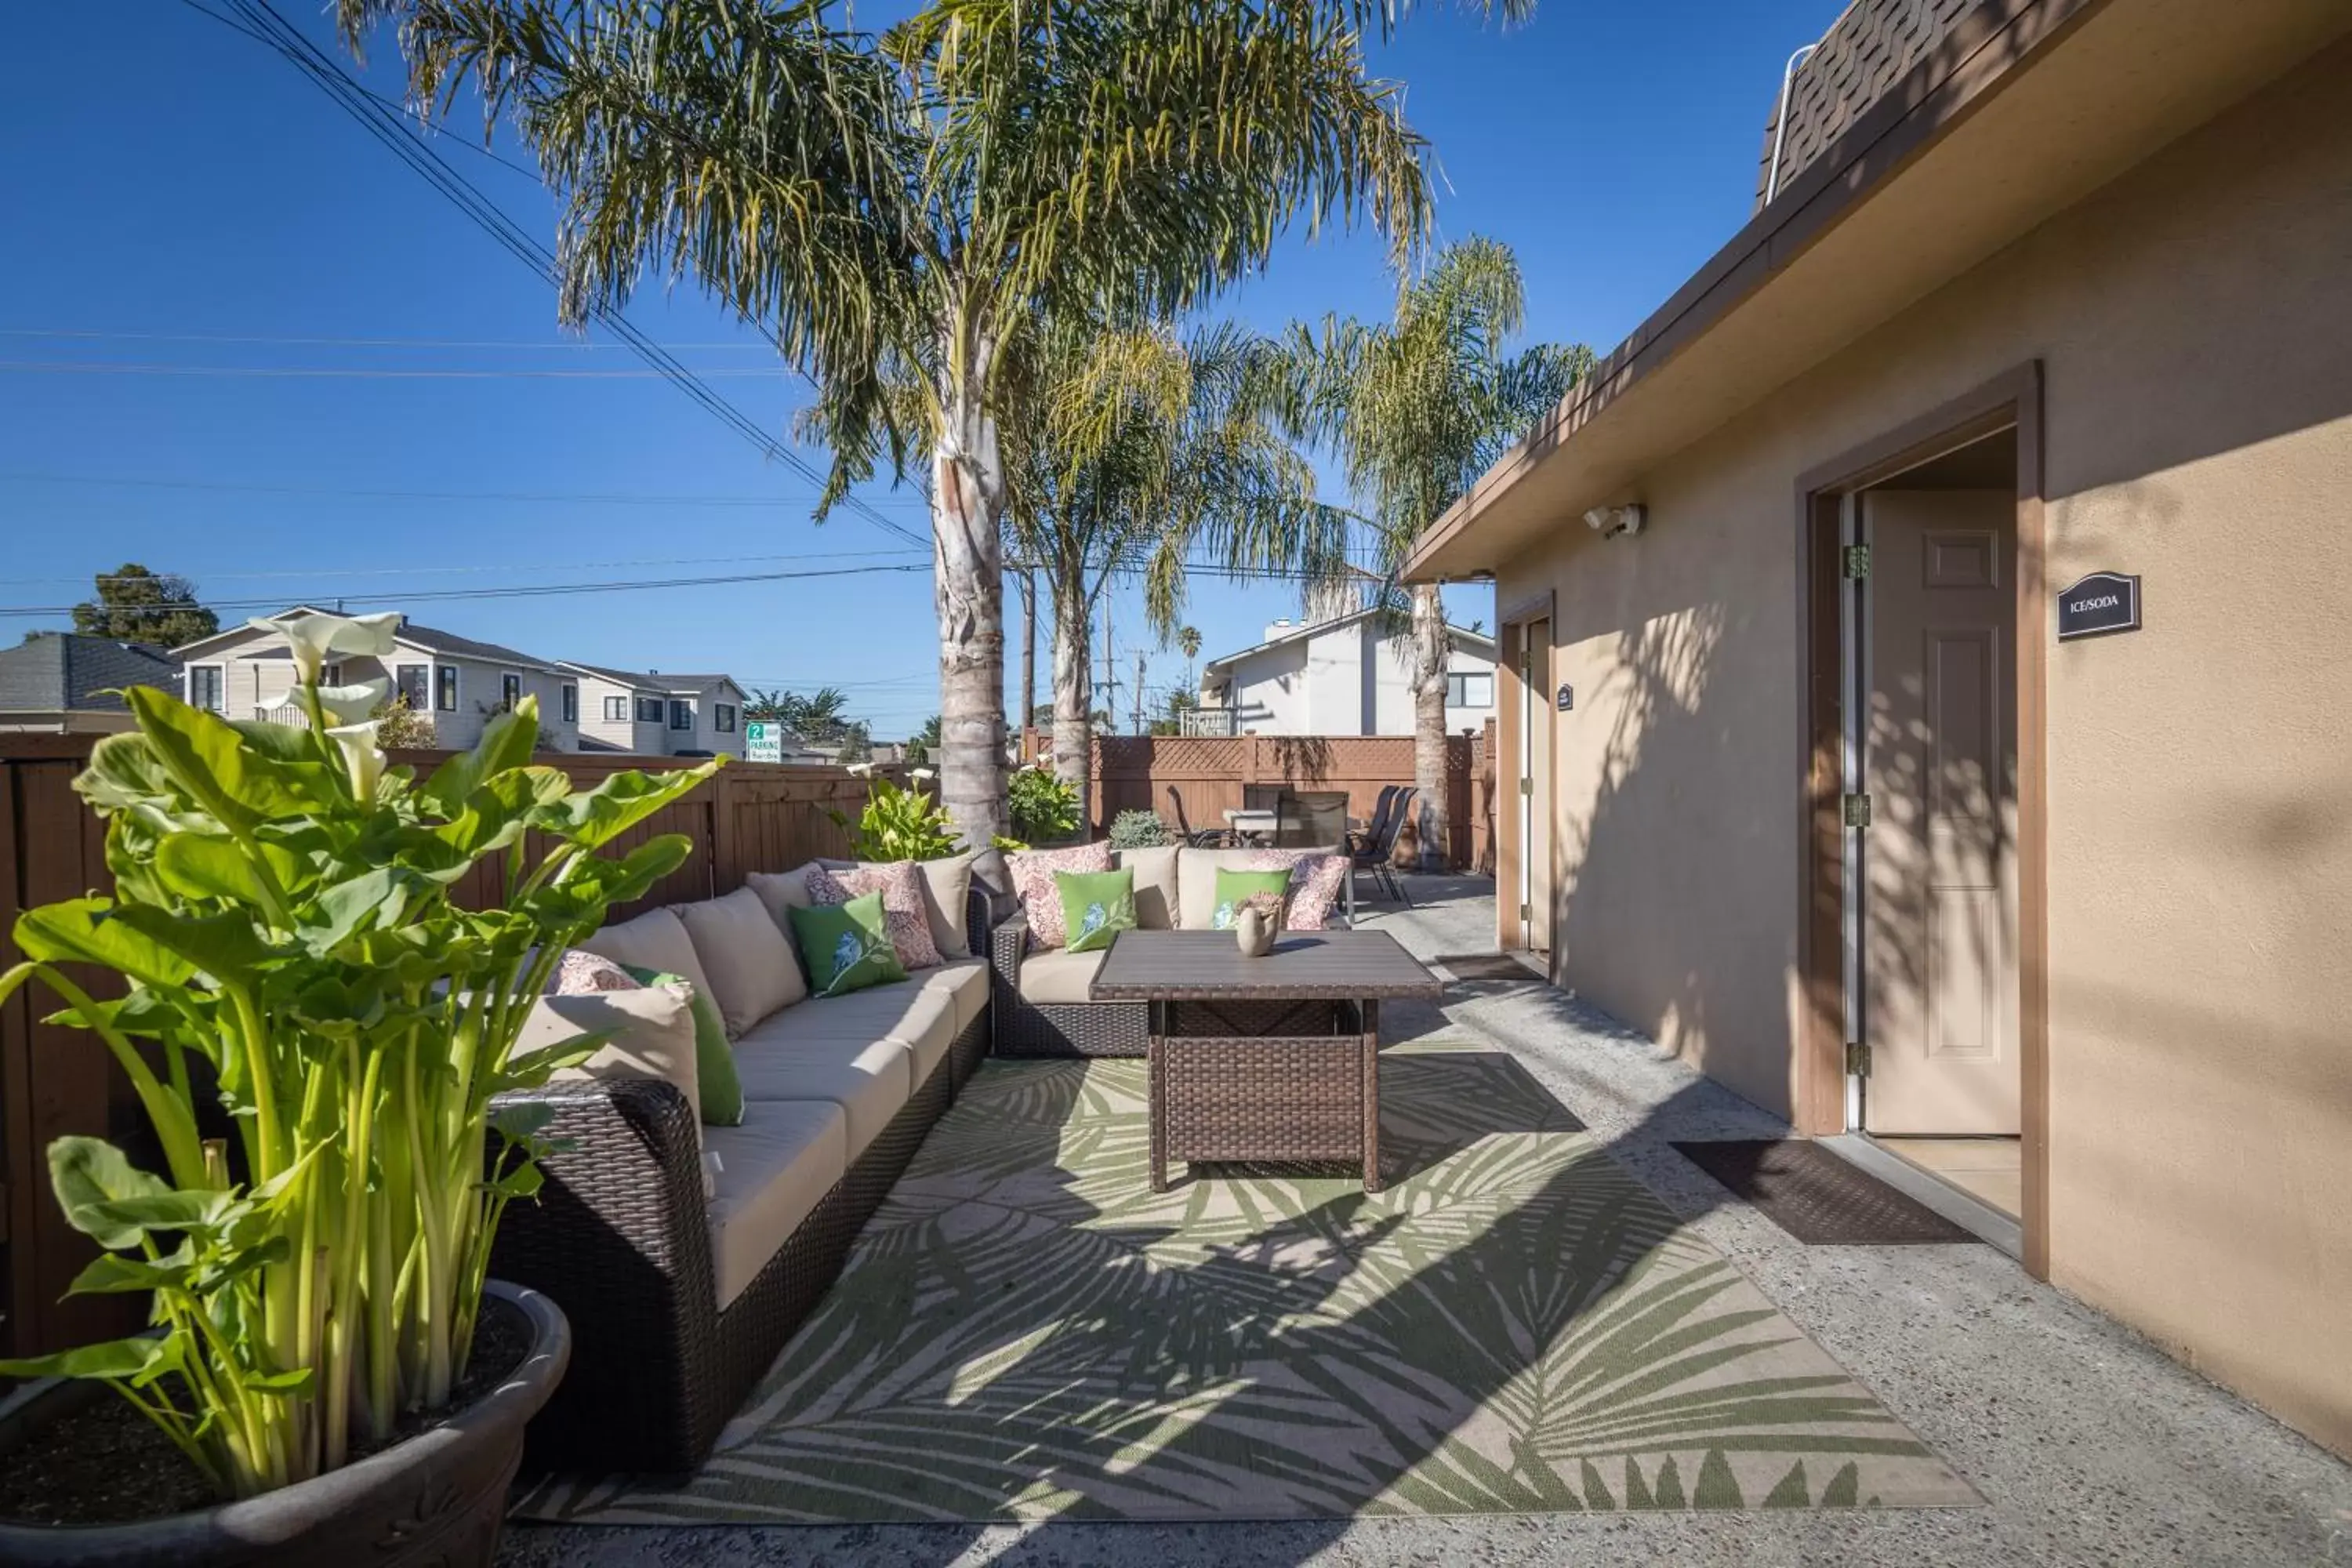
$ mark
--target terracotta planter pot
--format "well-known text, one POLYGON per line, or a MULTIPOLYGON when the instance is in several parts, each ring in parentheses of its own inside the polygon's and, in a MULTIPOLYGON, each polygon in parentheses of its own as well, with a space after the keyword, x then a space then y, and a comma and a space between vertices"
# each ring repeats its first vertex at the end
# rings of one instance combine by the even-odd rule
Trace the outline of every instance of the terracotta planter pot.
MULTIPOLYGON (((224 1568, 230 1564, 384 1568, 414 1564, 488 1565, 494 1556, 511 1481, 520 1464, 526 1425, 550 1397, 567 1367, 571 1340, 568 1322, 554 1303, 539 1292, 491 1281, 487 1291, 523 1311, 531 1342, 523 1360, 503 1384, 441 1426, 332 1473, 255 1498, 195 1512, 121 1525, 47 1527, 0 1522, 0 1568, 224 1568)), ((91 1396, 115 1397, 99 1384, 49 1379, 28 1386, 0 1405, 0 1464, 14 1448, 34 1442, 47 1425, 91 1396)))

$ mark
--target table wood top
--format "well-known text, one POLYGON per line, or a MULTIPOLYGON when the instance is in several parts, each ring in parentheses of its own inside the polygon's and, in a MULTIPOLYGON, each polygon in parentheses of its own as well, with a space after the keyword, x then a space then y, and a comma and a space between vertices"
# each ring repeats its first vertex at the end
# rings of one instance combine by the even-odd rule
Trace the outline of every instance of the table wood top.
POLYGON ((1385 931, 1334 931, 1282 933, 1271 952, 1256 958, 1243 957, 1233 931, 1137 930, 1120 932, 1091 982, 1090 995, 1096 1001, 1198 1001, 1231 998, 1366 1000, 1391 998, 1439 998, 1443 983, 1385 931))

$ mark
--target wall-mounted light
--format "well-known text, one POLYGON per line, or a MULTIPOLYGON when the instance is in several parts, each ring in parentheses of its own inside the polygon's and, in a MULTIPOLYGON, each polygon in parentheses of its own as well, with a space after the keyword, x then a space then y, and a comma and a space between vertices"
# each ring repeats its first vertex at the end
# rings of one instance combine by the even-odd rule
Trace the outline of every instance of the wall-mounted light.
POLYGON ((1638 503, 1617 507, 1596 507, 1584 513, 1584 521, 1605 540, 1637 534, 1643 530, 1646 520, 1646 506, 1638 503))

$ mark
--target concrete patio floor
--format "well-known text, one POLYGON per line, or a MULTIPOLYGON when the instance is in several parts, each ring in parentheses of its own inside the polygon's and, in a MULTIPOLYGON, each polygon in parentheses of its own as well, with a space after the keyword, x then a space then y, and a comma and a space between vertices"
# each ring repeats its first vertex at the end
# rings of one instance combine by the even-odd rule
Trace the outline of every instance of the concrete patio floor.
MULTIPOLYGON (((1882 1512, 1558 1515, 1267 1524, 651 1528, 510 1527, 500 1561, 517 1565, 731 1564, 1019 1565, 1024 1568, 1219 1564, 1363 1568, 1389 1564, 1815 1564, 1928 1568, 1942 1564, 2352 1565, 2352 1468, 2168 1358, 2140 1337, 2032 1279, 1992 1247, 1804 1247, 1725 1192, 1668 1147, 1673 1139, 1776 1136, 1783 1124, 1661 1052, 1646 1037, 1531 978, 1455 983, 1442 1005, 1389 1009, 1384 1034, 1402 1039, 1443 1031, 1506 1047, 1702 1236, 1978 1489, 1985 1507, 1882 1512)), ((1470 879, 1408 879, 1416 909, 1370 906, 1366 920, 1426 957, 1493 947, 1492 883, 1470 879)))

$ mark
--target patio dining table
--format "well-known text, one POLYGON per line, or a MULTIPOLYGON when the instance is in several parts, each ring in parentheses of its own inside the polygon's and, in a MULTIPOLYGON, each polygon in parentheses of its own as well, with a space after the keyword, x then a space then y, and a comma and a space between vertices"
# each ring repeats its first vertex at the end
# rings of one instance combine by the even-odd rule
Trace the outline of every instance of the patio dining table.
MULTIPOLYGON (((1277 812, 1273 809, 1226 808, 1222 815, 1229 828, 1240 838, 1270 841, 1277 831, 1277 812)), ((1351 815, 1347 820, 1350 832, 1362 830, 1363 820, 1351 815)))
POLYGON ((1366 1192, 1382 1189, 1379 1145, 1379 1016, 1381 999, 1438 998, 1442 983, 1386 931, 1287 931, 1264 957, 1244 956, 1232 931, 1193 930, 1130 930, 1120 932, 1090 984, 1095 1001, 1144 1001, 1150 1005, 1148 1049, 1150 1183, 1153 1192, 1168 1191, 1168 1162, 1327 1162, 1360 1164, 1366 1192))

